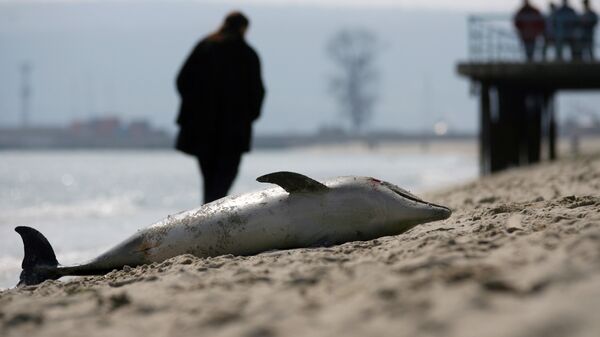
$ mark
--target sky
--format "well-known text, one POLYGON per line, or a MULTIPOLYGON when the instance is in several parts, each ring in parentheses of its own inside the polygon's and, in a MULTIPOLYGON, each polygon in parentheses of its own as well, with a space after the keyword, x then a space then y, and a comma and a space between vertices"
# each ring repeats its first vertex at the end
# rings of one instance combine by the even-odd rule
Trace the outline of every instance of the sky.
MULTIPOLYGON (((33 91, 31 114, 32 124, 63 125, 77 119, 116 115, 125 120, 146 119, 158 126, 175 131, 174 121, 179 102, 173 83, 179 68, 193 46, 203 36, 216 28, 225 14, 232 9, 242 9, 252 20, 248 38, 261 57, 267 93, 263 114, 256 126, 258 133, 311 132, 322 127, 346 126, 328 89, 328 81, 336 68, 325 52, 326 43, 339 29, 359 27, 372 31, 381 43, 376 64, 380 72, 379 97, 369 129, 408 131, 430 130, 435 122, 442 120, 448 123, 451 130, 473 132, 477 131, 477 99, 470 94, 470 83, 456 74, 456 63, 467 58, 467 14, 473 11, 499 11, 508 14, 520 1, 423 0, 417 1, 292 0, 196 1, 112 1, 58 0, 18 1, 0 0, 0 126, 17 125, 20 120, 20 65, 27 61, 32 65, 31 82, 33 91)), ((594 95, 583 97, 583 105, 594 105, 599 99, 594 95)), ((565 110, 575 104, 566 99, 565 110)))
MULTIPOLYGON (((327 7, 366 7, 370 8, 377 7, 389 7, 412 8, 442 10, 446 9, 455 10, 504 10, 519 3, 519 0, 487 0, 483 1, 479 0, 161 0, 155 0, 152 2, 189 2, 201 4, 207 4, 226 3, 234 5, 269 5, 284 6, 297 5, 327 7)), ((107 2, 99 0, 0 0, 0 3, 22 3, 26 2, 33 3, 78 3, 107 2)), ((108 2, 120 2, 136 3, 151 2, 146 0, 108 0, 108 2)))
MULTIPOLYGON (((518 6, 522 0, 410 0, 0 0, 0 4, 4 3, 8 4, 23 3, 51 3, 55 4, 74 3, 92 3, 96 2, 129 3, 144 3, 155 2, 172 3, 221 4, 227 4, 233 6, 263 5, 272 6, 281 6, 285 7, 294 6, 301 6, 345 8, 355 7, 362 8, 392 8, 415 9, 440 10, 446 10, 466 12, 474 12, 505 11, 510 10, 518 6)), ((545 7, 548 1, 536 0, 531 0, 531 3, 541 8, 545 7)), ((570 1, 574 7, 580 7, 580 1, 570 1)))

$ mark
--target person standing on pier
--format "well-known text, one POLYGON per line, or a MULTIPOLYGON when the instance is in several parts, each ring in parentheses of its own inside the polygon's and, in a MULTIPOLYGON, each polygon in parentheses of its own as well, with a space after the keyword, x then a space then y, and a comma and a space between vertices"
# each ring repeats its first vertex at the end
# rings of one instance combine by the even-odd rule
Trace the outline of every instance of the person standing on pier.
POLYGON ((565 45, 568 45, 570 49, 572 59, 576 59, 578 54, 578 42, 577 44, 576 34, 579 21, 579 17, 573 8, 569 6, 568 0, 563 0, 562 5, 556 12, 556 26, 555 35, 556 41, 557 59, 561 61, 564 60, 564 49, 565 45))
POLYGON ((537 39, 544 33, 545 24, 544 23, 544 19, 540 11, 530 4, 529 0, 524 0, 523 5, 516 14, 513 21, 523 45, 528 63, 529 62, 533 61, 535 53, 537 39))
POLYGON ((557 8, 556 4, 551 2, 549 5, 549 12, 545 19, 545 25, 544 40, 543 51, 542 55, 544 62, 547 58, 547 53, 550 46, 555 46, 556 15, 557 8))
POLYGON ((181 98, 181 104, 177 122, 180 128, 176 144, 178 150, 197 157, 204 183, 204 202, 207 203, 226 196, 237 175, 242 154, 250 150, 252 130, 252 123, 259 117, 265 92, 261 76, 261 69, 258 55, 244 38, 250 21, 241 12, 231 12, 225 19, 220 29, 199 42, 185 62, 177 78, 177 88, 181 98))
POLYGON ((595 41, 595 31, 598 21, 598 16, 595 12, 591 7, 589 0, 583 0, 584 13, 581 16, 580 26, 581 24, 581 41, 582 55, 584 60, 589 61, 594 61, 595 59, 594 47, 595 41))

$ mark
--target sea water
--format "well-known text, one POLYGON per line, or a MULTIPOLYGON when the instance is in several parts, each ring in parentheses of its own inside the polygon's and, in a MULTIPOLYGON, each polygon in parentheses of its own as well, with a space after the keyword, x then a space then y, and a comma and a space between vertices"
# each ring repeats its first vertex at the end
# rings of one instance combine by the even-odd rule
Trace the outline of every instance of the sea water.
MULTIPOLYGON (((44 233, 53 246, 60 264, 68 264, 82 262, 95 256, 131 235, 136 231, 174 213, 200 206, 201 179, 195 159, 168 150, 146 151, 52 151, 0 151, 0 288, 12 287, 17 283, 23 252, 21 239, 13 229, 17 226, 31 226, 44 233)), ((476 158, 473 153, 461 151, 430 152, 402 151, 349 147, 340 149, 312 148, 308 149, 258 150, 244 156, 238 177, 231 192, 242 193, 271 186, 255 182, 256 177, 271 172, 283 170, 299 172, 318 180, 343 175, 361 175, 377 177, 418 193, 459 183, 477 176, 476 158)))

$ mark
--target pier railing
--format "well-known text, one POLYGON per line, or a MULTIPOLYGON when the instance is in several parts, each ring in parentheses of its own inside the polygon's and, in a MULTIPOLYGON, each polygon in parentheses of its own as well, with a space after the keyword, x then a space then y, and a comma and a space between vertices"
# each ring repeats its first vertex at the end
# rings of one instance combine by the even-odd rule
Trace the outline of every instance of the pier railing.
MULTIPOLYGON (((470 62, 524 62, 526 59, 524 50, 513 22, 513 16, 509 14, 489 14, 483 15, 470 15, 468 18, 468 56, 470 62)), ((535 60, 539 61, 542 60, 542 53, 544 42, 544 37, 540 36, 537 42, 535 60)), ((555 60, 555 48, 553 44, 548 53, 548 61, 555 60)), ((594 47, 595 55, 600 55, 600 45, 595 42, 594 47)), ((568 51, 565 62, 570 60, 568 51)), ((597 32, 595 36, 599 36, 597 32)))
POLYGON ((508 15, 471 15, 468 19, 468 44, 469 60, 472 62, 485 62, 502 61, 506 62, 515 61, 522 61, 525 59, 519 39, 512 23, 512 18, 508 15))

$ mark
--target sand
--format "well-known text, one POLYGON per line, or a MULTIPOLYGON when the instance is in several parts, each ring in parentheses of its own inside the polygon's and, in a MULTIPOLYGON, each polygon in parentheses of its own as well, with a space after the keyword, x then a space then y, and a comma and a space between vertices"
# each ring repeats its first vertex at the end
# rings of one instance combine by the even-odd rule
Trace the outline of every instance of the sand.
POLYGON ((588 157, 510 171, 425 196, 433 201, 451 206, 456 212, 447 220, 418 226, 405 234, 364 242, 354 242, 334 247, 271 252, 251 257, 226 256, 206 259, 182 256, 157 264, 115 271, 105 276, 77 278, 66 281, 47 281, 41 285, 3 291, 0 295, 0 336, 386 336, 600 336, 600 157, 588 157))

